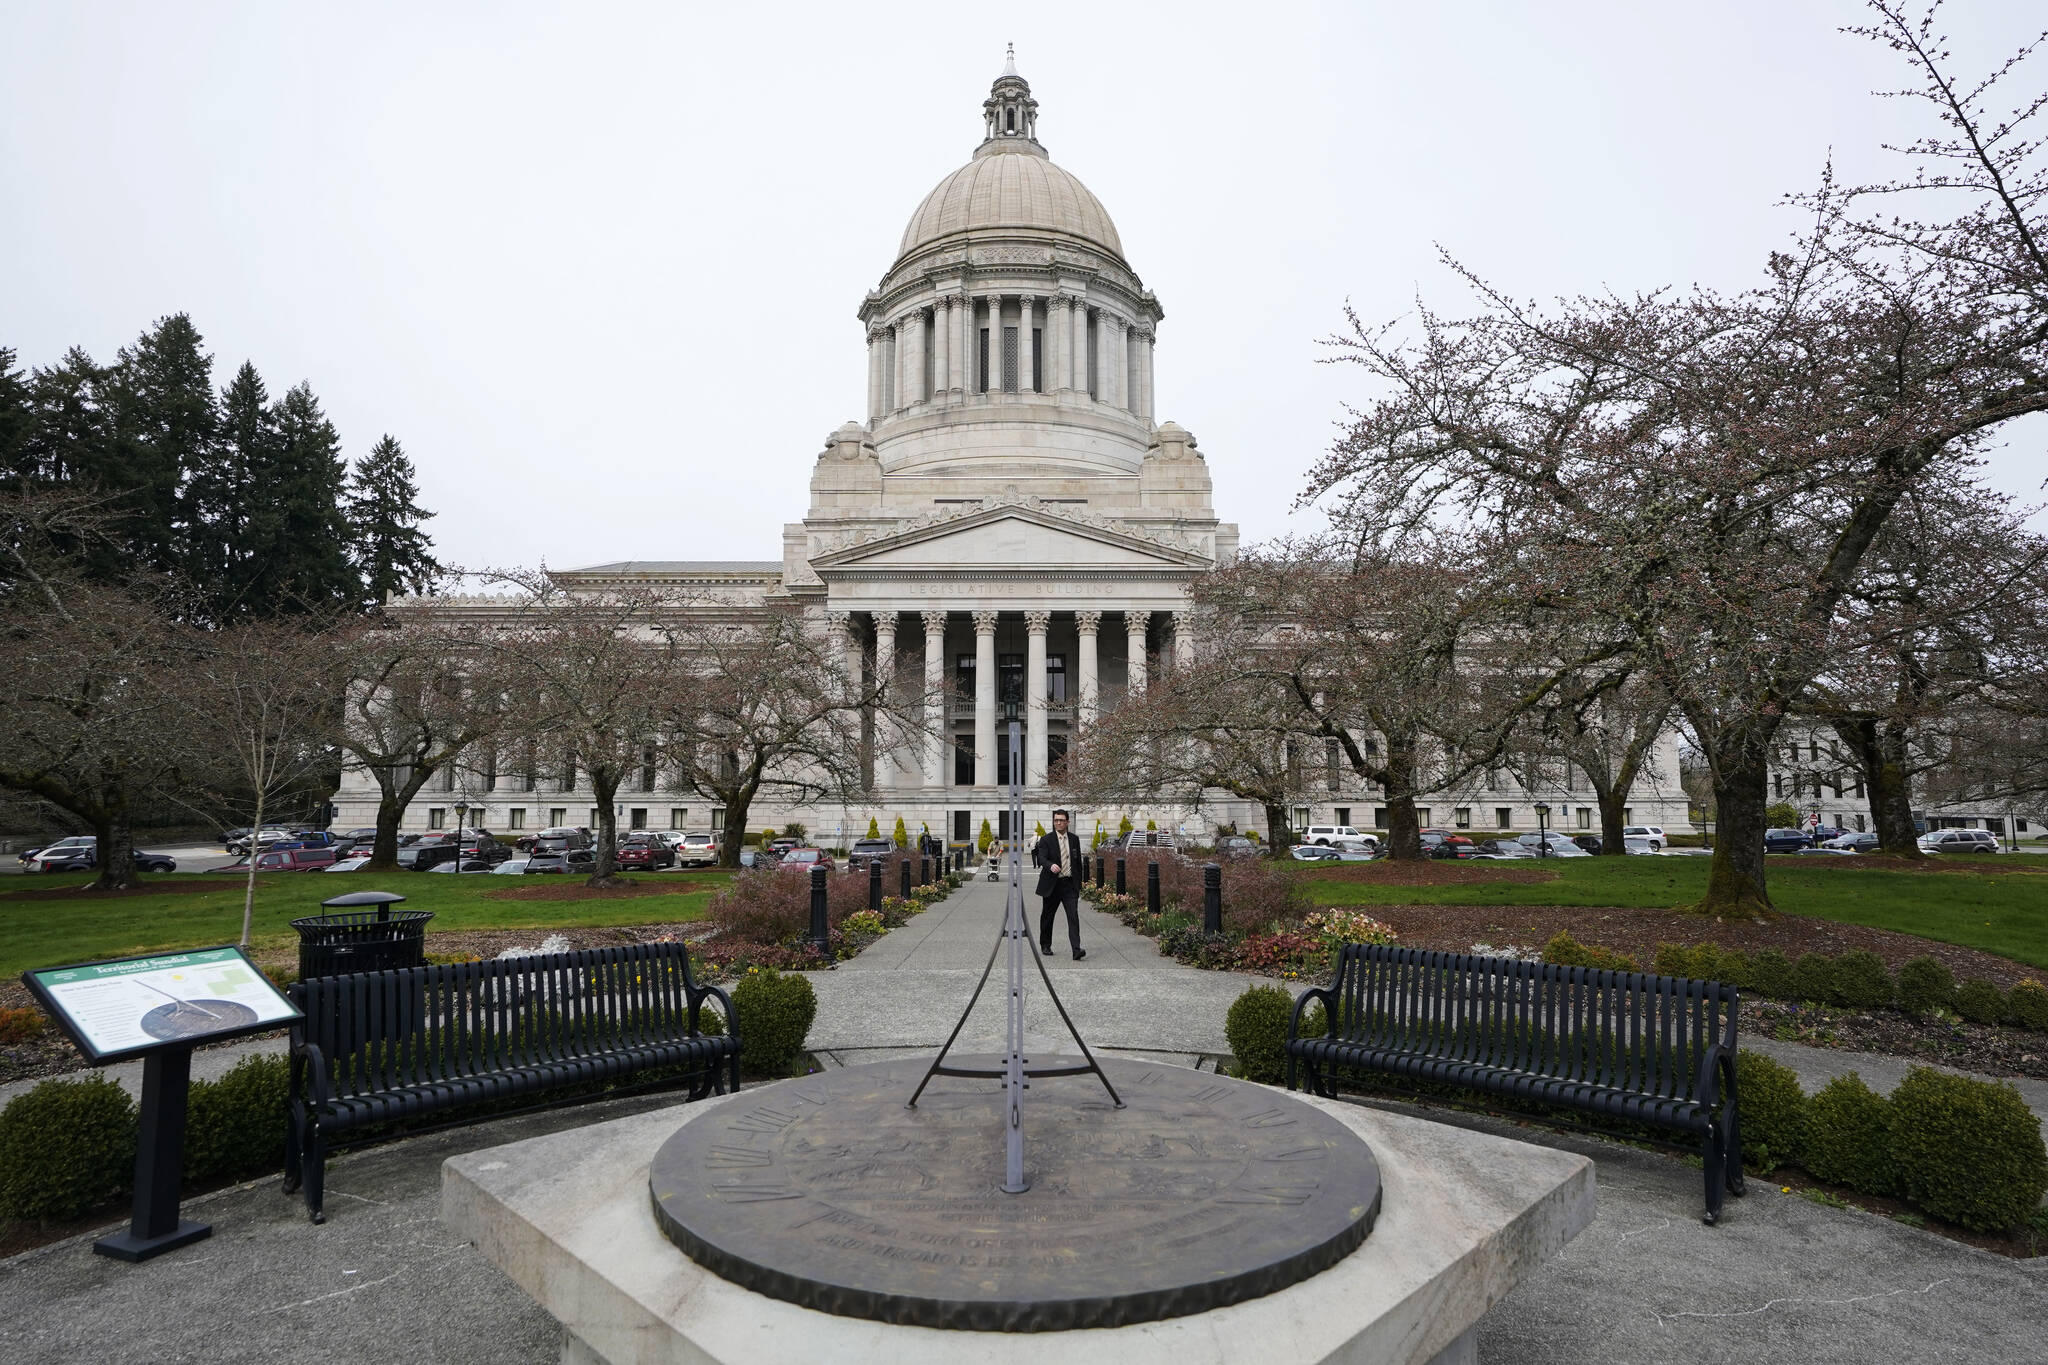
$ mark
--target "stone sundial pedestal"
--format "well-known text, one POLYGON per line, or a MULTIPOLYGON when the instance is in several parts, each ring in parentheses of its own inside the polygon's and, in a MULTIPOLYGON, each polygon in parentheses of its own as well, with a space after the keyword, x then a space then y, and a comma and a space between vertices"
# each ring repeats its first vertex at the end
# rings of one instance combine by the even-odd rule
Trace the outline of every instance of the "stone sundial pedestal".
POLYGON ((876 1062, 454 1157, 444 1167, 443 1218, 565 1325, 564 1361, 828 1360, 900 1365, 978 1360, 1177 1365, 1261 1359, 1462 1363, 1476 1359, 1472 1327, 1484 1312, 1592 1221, 1593 1165, 1581 1156, 1170 1066, 1102 1059, 1125 1108, 1117 1111, 1088 1077, 1032 1083, 1029 1193, 1003 1195, 1003 1149, 988 1140, 1004 1094, 991 1081, 938 1076, 912 1111, 901 1100, 924 1066, 876 1062))

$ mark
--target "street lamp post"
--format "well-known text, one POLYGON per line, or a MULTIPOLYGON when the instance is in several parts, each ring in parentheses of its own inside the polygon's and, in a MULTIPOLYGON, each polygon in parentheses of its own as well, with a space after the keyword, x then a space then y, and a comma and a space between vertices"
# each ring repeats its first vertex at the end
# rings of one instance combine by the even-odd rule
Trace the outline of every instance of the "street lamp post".
POLYGON ((1534 808, 1537 816, 1539 827, 1539 834, 1538 857, 1549 857, 1547 834, 1547 817, 1551 807, 1546 803, 1537 803, 1534 808))

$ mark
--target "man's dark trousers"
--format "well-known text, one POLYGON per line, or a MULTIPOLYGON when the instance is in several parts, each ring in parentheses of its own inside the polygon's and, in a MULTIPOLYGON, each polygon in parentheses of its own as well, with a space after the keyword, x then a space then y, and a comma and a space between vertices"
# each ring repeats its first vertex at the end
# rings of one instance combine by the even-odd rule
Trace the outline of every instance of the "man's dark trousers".
POLYGON ((1061 848, 1062 836, 1055 832, 1044 835, 1034 850, 1034 860, 1040 869, 1036 891, 1042 900, 1040 935, 1041 951, 1050 953, 1056 916, 1061 906, 1065 908, 1071 950, 1077 956, 1081 950, 1078 922, 1079 871, 1080 855, 1078 836, 1069 831, 1064 837, 1066 848, 1061 848), (1055 863, 1062 867, 1063 875, 1055 878, 1051 872, 1055 863))

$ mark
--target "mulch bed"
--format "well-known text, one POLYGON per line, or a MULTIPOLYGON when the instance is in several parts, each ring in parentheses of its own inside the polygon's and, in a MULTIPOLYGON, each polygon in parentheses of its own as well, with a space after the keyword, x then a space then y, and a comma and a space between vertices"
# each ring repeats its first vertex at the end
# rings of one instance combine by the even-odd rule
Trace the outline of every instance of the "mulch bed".
POLYGON ((90 886, 38 887, 0 893, 0 901, 99 900, 112 900, 144 895, 171 895, 244 889, 246 883, 242 878, 181 880, 161 879, 147 879, 137 887, 113 890, 100 890, 90 886))

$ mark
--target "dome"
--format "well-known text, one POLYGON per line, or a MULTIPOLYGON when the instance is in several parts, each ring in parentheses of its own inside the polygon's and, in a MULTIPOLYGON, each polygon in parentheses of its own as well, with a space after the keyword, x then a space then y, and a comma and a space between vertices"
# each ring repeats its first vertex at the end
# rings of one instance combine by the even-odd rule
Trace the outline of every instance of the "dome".
POLYGON ((1026 146, 1014 145, 994 147, 943 179, 915 211, 904 233, 898 257, 957 233, 980 229, 1027 229, 1057 232, 1080 238, 1122 258, 1120 239, 1109 216, 1097 199, 1077 178, 1026 146))

